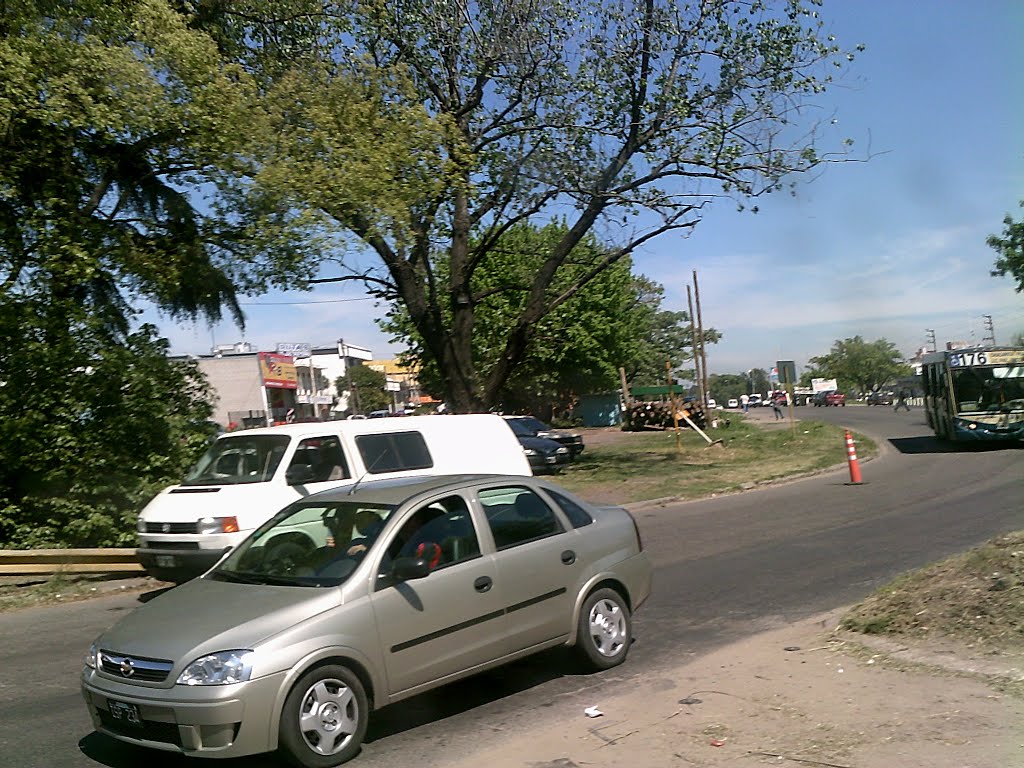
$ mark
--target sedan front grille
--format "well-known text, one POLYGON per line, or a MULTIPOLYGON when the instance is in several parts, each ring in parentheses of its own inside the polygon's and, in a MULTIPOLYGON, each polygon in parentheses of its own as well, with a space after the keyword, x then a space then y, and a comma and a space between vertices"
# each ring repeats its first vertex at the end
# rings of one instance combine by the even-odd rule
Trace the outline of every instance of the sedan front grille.
POLYGON ((106 673, 124 680, 146 682, 161 682, 165 680, 173 667, 173 662, 165 660, 123 655, 101 650, 100 657, 102 668, 106 673))

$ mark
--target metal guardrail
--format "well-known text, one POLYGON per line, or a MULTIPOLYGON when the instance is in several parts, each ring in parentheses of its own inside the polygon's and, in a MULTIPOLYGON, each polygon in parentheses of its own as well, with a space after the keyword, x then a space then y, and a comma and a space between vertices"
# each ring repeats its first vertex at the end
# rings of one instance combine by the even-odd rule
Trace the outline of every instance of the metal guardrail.
POLYGON ((142 566, 138 561, 134 549, 46 549, 44 550, 0 550, 0 576, 50 575, 59 573, 76 574, 136 574, 145 572, 142 566))

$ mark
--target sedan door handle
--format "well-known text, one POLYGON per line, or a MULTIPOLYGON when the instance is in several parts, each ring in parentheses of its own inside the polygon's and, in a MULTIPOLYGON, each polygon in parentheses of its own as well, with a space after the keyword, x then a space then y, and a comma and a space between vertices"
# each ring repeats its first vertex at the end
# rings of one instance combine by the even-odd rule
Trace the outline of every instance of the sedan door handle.
POLYGON ((561 553, 561 562, 566 565, 570 565, 574 563, 576 559, 576 554, 571 550, 566 550, 561 553))
POLYGON ((486 576, 478 577, 474 582, 474 587, 476 591, 483 593, 487 592, 491 589, 493 582, 491 578, 486 576))

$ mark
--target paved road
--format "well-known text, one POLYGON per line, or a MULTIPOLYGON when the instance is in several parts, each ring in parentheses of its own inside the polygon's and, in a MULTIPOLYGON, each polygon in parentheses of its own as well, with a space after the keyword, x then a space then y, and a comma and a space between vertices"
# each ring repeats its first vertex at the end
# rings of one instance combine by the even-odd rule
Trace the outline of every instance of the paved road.
MULTIPOLYGON (((484 748, 489 733, 529 728, 555 710, 573 711, 598 702, 603 692, 629 685, 634 678, 666 676, 674 662, 764 629, 855 601, 897 573, 970 546, 1004 530, 1024 527, 1024 449, 953 450, 931 439, 920 411, 893 413, 890 409, 851 407, 843 409, 795 409, 798 417, 827 419, 879 437, 884 456, 862 465, 863 486, 845 486, 846 470, 797 483, 709 500, 641 510, 638 515, 647 548, 656 566, 654 595, 636 618, 637 643, 626 666, 599 676, 564 675, 564 659, 557 653, 504 668, 382 711, 371 727, 367 747, 354 765, 369 768, 406 764, 440 766, 484 748)), ((0 750, 5 768, 169 766, 196 766, 180 756, 135 750, 93 734, 76 688, 81 655, 96 634, 137 603, 135 597, 121 595, 87 602, 0 615, 0 750)), ((226 768, 274 766, 268 758, 221 762, 226 768)))

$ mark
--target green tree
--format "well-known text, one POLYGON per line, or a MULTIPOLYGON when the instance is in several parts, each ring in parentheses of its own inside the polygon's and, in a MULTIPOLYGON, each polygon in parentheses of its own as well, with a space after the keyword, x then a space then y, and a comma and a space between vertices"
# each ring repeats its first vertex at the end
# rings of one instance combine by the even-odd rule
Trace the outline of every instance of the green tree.
POLYGON ((347 391, 351 392, 349 403, 351 412, 365 415, 376 410, 389 409, 392 403, 392 395, 385 390, 387 378, 386 374, 364 365, 354 365, 349 368, 347 377, 338 377, 335 382, 335 387, 338 392, 347 391))
POLYGON ((422 356, 435 360, 446 400, 455 411, 478 411, 498 402, 542 333, 544 317, 564 306, 602 273, 660 234, 695 228, 707 203, 724 194, 745 201, 780 189, 791 174, 806 172, 839 155, 818 152, 819 127, 802 118, 838 66, 851 57, 824 35, 814 2, 727 1, 687 5, 668 0, 566 3, 501 0, 466 5, 450 0, 374 0, 346 13, 334 3, 324 7, 312 52, 280 79, 272 148, 255 181, 264 189, 321 211, 380 260, 368 266, 362 248, 341 257, 342 280, 362 280, 386 300, 401 306, 422 341, 422 356), (489 368, 476 367, 477 317, 489 296, 477 289, 476 275, 500 258, 497 247, 509 230, 524 221, 550 221, 563 215, 567 225, 562 236, 538 254, 540 267, 520 280, 523 299, 489 368), (609 232, 616 246, 583 251, 592 259, 580 263, 578 247, 590 231, 609 232), (361 99, 352 99, 352 81, 362 84, 361 99))
POLYGON ((121 344, 110 344, 107 329, 97 321, 77 323, 73 333, 67 333, 65 313, 75 311, 73 307, 55 307, 52 303, 26 301, 7 304, 0 316, 0 425, 0 546, 13 548, 127 546, 134 540, 136 512, 164 485, 179 477, 205 447, 211 434, 209 391, 194 362, 169 360, 166 342, 156 337, 155 329, 147 325, 128 335, 121 344), (59 333, 51 333, 48 324, 57 322, 59 333))
MULTIPOLYGON (((690 343, 689 329, 677 328, 679 314, 659 310, 663 288, 642 276, 635 277, 630 273, 631 261, 620 261, 598 275, 570 299, 539 320, 534 332, 536 341, 502 389, 498 403, 507 411, 527 411, 549 419, 555 410, 567 407, 581 394, 619 388, 619 366, 626 368, 628 379, 636 384, 634 373, 653 359, 657 384, 664 381, 664 360, 680 362, 690 356, 684 347, 690 343)), ((551 224, 538 230, 525 223, 510 228, 494 249, 494 257, 475 272, 472 289, 483 298, 475 314, 474 366, 483 373, 497 364, 513 322, 528 297, 524 282, 542 266, 541 254, 566 233, 564 224, 551 224)), ((420 384, 428 391, 444 393, 444 380, 436 361, 432 359, 406 312, 393 312, 383 326, 408 345, 407 361, 417 364, 420 384)), ((602 250, 592 235, 580 242, 572 263, 586 264, 596 258, 589 251, 602 250)), ((569 266, 560 273, 554 288, 571 283, 576 272, 569 266)))
MULTIPOLYGON (((642 312, 637 335, 634 341, 634 355, 624 363, 628 381, 635 386, 658 386, 666 383, 665 361, 672 363, 672 379, 693 381, 695 377, 694 367, 686 365, 693 361, 693 341, 688 312, 677 312, 660 309, 665 294, 663 286, 643 276, 634 278, 637 309, 642 312)), ((704 328, 704 345, 716 344, 722 336, 714 328, 704 328)))
POLYGON ((132 302, 146 298, 172 317, 219 319, 224 308, 242 323, 236 297, 239 283, 257 287, 263 276, 249 265, 261 248, 258 232, 279 233, 227 209, 215 191, 235 167, 246 129, 254 123, 252 84, 241 66, 222 63, 212 40, 162 0, 25 1, 4 4, 0 27, 0 318, 2 325, 0 376, 4 439, 0 441, 0 491, 3 541, 14 545, 127 543, 133 536, 132 516, 155 487, 177 477, 207 435, 205 391, 194 367, 166 360, 167 348, 148 327, 136 328, 132 302))
POLYGON ((893 380, 912 374, 912 368, 904 362, 904 358, 895 345, 883 338, 867 343, 860 335, 854 337, 836 341, 827 355, 812 357, 809 362, 821 371, 824 378, 835 378, 840 389, 845 391, 866 392, 877 390, 893 380))
POLYGON ((754 368, 748 371, 748 376, 750 387, 748 394, 758 393, 763 396, 772 386, 768 372, 762 368, 754 368))
POLYGON ((745 373, 739 374, 710 374, 709 379, 710 396, 714 398, 719 405, 724 405, 730 399, 739 400, 743 394, 749 394, 748 389, 749 379, 745 373))
MULTIPOLYGON (((1003 219, 1004 229, 1001 236, 992 235, 987 238, 986 243, 998 253, 992 273, 993 276, 1004 276, 1009 275, 1017 280, 1016 292, 1024 292, 1024 221, 1015 221, 1008 213, 1003 219)), ((1019 204, 1024 208, 1024 200, 1019 204)))

